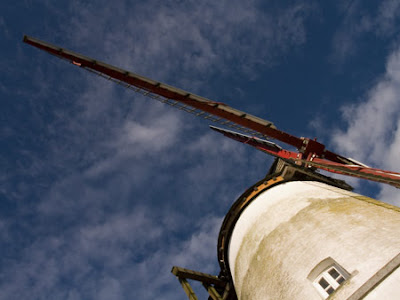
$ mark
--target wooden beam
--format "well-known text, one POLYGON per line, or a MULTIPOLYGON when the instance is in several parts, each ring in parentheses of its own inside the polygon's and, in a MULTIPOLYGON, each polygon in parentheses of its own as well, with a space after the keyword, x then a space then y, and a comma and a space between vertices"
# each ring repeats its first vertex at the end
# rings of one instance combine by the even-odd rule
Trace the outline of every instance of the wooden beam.
POLYGON ((225 289, 223 295, 222 300, 226 300, 228 298, 230 291, 231 286, 229 282, 228 282, 225 287, 225 289))
POLYGON ((221 296, 216 290, 213 286, 203 283, 203 285, 208 292, 210 296, 213 300, 222 300, 222 297, 221 296))
POLYGON ((191 270, 182 268, 175 266, 174 266, 171 271, 173 274, 179 278, 189 279, 198 281, 211 285, 211 284, 220 287, 224 288, 226 284, 226 282, 220 279, 216 276, 191 270))
POLYGON ((186 279, 179 278, 179 282, 180 282, 183 288, 189 299, 190 300, 198 300, 198 299, 194 292, 189 283, 186 279))

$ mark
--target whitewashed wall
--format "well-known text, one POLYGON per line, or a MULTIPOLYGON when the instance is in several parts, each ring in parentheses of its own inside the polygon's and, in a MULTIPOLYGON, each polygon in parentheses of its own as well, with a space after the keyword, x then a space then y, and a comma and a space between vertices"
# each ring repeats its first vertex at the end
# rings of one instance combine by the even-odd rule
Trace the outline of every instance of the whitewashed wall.
MULTIPOLYGON (((332 258, 352 275, 330 298, 337 299, 346 299, 400 252, 400 214, 399 210, 374 200, 324 184, 316 182, 290 182, 279 185, 261 193, 243 212, 236 224, 231 237, 229 248, 229 263, 236 291, 239 299, 322 299, 312 283, 307 277, 315 266, 328 257, 332 258)), ((391 294, 390 289, 399 289, 398 280, 395 288, 392 284, 382 285, 374 291, 377 296, 391 294)), ((391 276, 400 276, 395 271, 391 276)))

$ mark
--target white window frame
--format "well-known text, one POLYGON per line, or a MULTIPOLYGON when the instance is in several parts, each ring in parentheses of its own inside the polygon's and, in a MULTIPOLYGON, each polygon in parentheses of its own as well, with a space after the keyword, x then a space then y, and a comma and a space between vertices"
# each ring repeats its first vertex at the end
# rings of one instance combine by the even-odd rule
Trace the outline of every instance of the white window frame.
POLYGON ((318 276, 314 282, 314 285, 320 293, 324 298, 325 299, 327 298, 346 280, 345 275, 341 273, 339 269, 334 266, 332 266, 326 270, 319 276, 318 276), (325 289, 320 283, 320 282, 323 278, 328 284, 328 285, 325 289), (336 279, 329 273, 334 270, 339 274, 336 279), (332 293, 328 293, 329 289, 333 289, 332 293))
POLYGON ((334 260, 329 257, 324 260, 320 262, 317 266, 315 266, 308 276, 308 279, 311 280, 314 286, 319 293, 322 298, 326 299, 338 289, 351 275, 334 260), (328 285, 324 289, 320 282, 323 278, 328 285), (335 272, 339 275, 335 277, 329 273, 335 272), (334 290, 329 293, 327 291, 331 289, 334 290))

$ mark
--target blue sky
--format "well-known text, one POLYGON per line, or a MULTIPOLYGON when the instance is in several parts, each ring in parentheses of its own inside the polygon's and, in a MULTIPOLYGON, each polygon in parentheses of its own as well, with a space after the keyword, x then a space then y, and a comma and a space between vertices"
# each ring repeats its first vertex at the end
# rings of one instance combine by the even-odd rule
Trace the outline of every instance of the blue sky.
MULTIPOLYGON (((24 33, 229 105, 274 122, 278 128, 300 136, 317 137, 332 150, 378 168, 400 171, 399 153, 400 145, 400 45, 399 41, 400 1, 370 1, 367 7, 363 1, 251 1, 113 1, 5 1, 0 4, 1 81, 0 232, 0 299, 182 299, 186 297, 178 282, 169 271, 175 265, 218 274, 216 242, 222 220, 229 207, 244 190, 265 175, 273 159, 257 151, 223 137, 208 129, 208 123, 155 102, 92 75, 22 43, 24 33)), ((348 180, 361 193, 400 206, 400 196, 396 189, 362 181, 348 180)))

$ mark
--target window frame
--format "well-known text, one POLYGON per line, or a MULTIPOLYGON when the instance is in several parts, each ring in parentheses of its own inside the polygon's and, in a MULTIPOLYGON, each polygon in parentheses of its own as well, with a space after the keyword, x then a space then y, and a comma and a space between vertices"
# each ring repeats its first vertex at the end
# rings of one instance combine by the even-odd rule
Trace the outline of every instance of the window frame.
POLYGON ((324 298, 325 299, 327 298, 338 289, 338 288, 346 279, 346 277, 335 266, 331 266, 320 274, 314 281, 314 285, 320 293, 324 298), (333 270, 335 270, 338 274, 339 275, 335 278, 329 273, 333 270), (320 284, 323 279, 328 285, 325 288, 320 284), (331 293, 329 290, 332 289, 331 293))
POLYGON ((334 260, 330 256, 319 263, 310 273, 307 278, 312 281, 312 283, 323 299, 326 299, 338 289, 350 276, 350 274, 334 260), (327 285, 325 289, 321 283, 323 279, 327 285), (336 273, 339 274, 335 277, 333 277, 337 274, 330 274, 332 273, 336 273))

